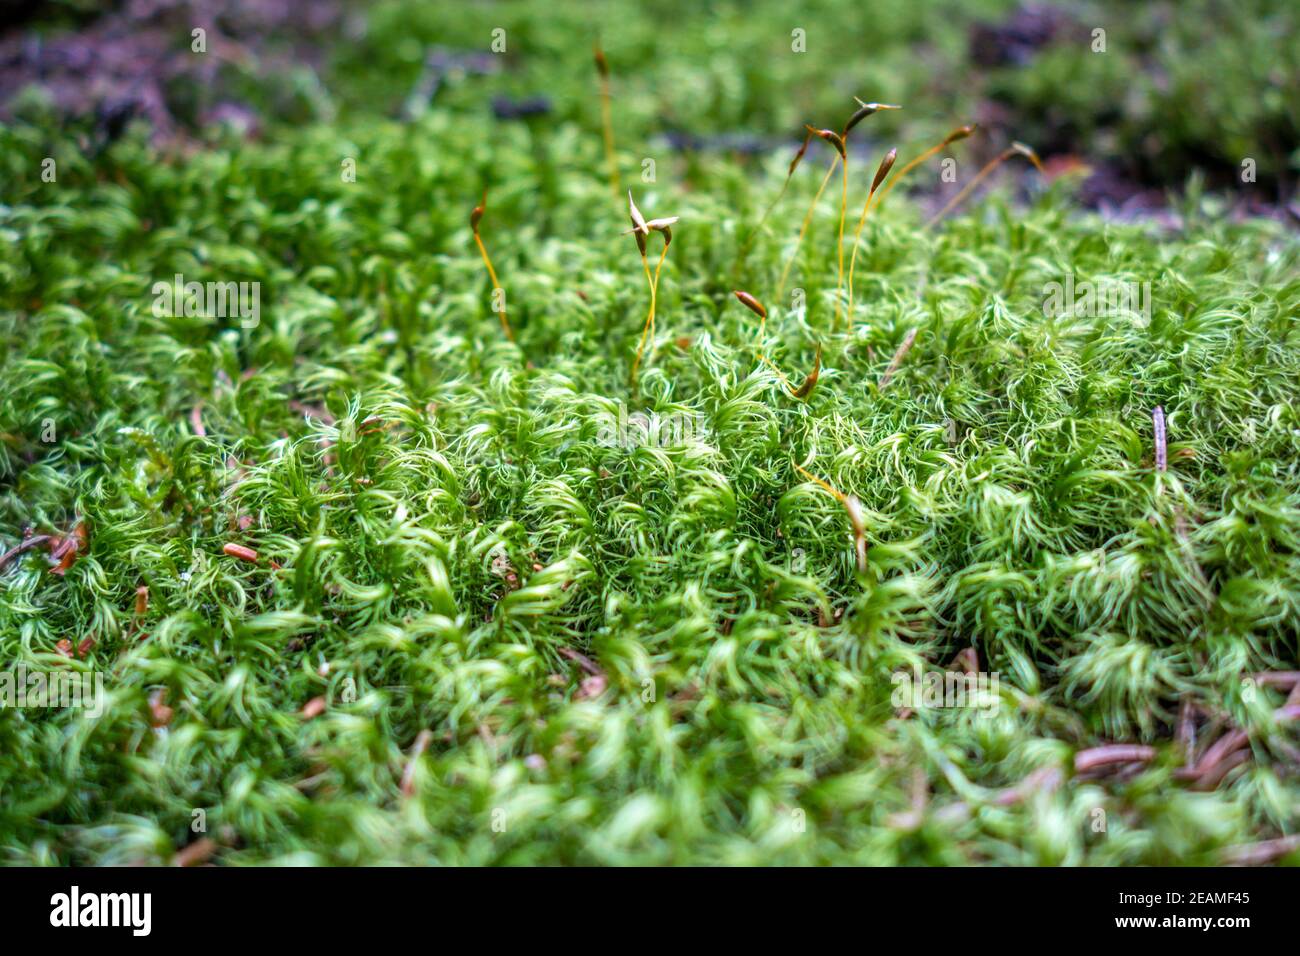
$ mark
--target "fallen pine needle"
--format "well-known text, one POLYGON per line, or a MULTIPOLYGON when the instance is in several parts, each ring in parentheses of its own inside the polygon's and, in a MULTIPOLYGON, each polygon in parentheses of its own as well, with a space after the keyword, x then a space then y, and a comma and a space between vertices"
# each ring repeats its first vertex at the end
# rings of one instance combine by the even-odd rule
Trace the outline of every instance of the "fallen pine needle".
POLYGON ((1165 414, 1162 406, 1157 405, 1152 412, 1154 432, 1155 454, 1156 471, 1163 472, 1167 471, 1167 439, 1165 414))
POLYGON ((1222 861, 1226 866, 1251 866, 1271 863, 1300 849, 1300 835, 1291 835, 1275 839, 1250 844, 1226 848, 1222 853, 1222 861))
POLYGON ((225 555, 250 563, 256 563, 258 560, 258 552, 251 548, 238 544, 229 542, 224 544, 222 550, 225 555))
POLYGON ((911 348, 917 335, 917 329, 913 328, 908 331, 903 341, 895 352, 888 367, 882 376, 879 385, 880 390, 886 388, 897 371, 911 348))
POLYGON ((1075 772, 1080 773, 1106 766, 1137 762, 1149 762, 1155 758, 1157 752, 1153 747, 1142 745, 1110 744, 1092 748, 1076 753, 1074 760, 1075 772))
POLYGON ((211 838, 203 837, 178 851, 173 857, 172 864, 179 867, 189 867, 201 865, 209 860, 216 853, 217 845, 211 838))
POLYGON ((0 571, 13 560, 27 551, 47 544, 56 539, 51 535, 36 535, 25 539, 19 544, 0 556, 0 571))
POLYGON ((403 796, 409 797, 415 794, 415 774, 419 760, 427 749, 433 738, 432 731, 423 728, 417 735, 401 779, 400 790, 403 796))

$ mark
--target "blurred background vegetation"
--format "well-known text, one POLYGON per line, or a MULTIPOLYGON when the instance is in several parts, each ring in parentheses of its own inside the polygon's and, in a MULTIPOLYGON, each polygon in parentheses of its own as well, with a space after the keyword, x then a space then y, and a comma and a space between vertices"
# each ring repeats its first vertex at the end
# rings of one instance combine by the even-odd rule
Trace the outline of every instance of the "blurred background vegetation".
POLYGON ((8 8, 0 24, 0 117, 31 117, 49 109, 119 128, 141 117, 160 135, 204 136, 223 124, 254 136, 279 123, 365 123, 378 117, 411 120, 430 105, 556 132, 570 122, 591 135, 600 129, 591 46, 602 43, 614 76, 615 124, 620 145, 750 154, 798 142, 804 122, 836 127, 853 107, 853 97, 905 104, 906 111, 874 119, 860 144, 929 143, 962 121, 979 121, 986 134, 971 145, 977 158, 993 155, 1012 139, 1027 141, 1064 167, 1085 165, 1092 171, 1079 196, 1087 204, 1159 201, 1166 189, 1181 190, 1191 178, 1226 191, 1240 186, 1242 162, 1253 158, 1260 189, 1250 189, 1256 213, 1263 202, 1284 207, 1293 196, 1300 151, 1300 7, 1290 0, 1031 3, 1003 0, 925 0, 903 4, 856 0, 814 0, 796 8, 784 2, 477 2, 459 3, 248 0, 208 2, 59 0, 8 8), (206 29, 209 57, 191 56, 192 29, 206 29), (504 51, 492 52, 493 30, 504 30, 504 51))

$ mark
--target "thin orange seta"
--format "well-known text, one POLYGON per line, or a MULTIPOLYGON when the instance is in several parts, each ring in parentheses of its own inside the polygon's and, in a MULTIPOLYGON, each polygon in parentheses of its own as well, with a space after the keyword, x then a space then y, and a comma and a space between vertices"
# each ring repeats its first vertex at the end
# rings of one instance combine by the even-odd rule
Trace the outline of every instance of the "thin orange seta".
POLYGON ((1020 142, 1013 142, 1009 147, 983 167, 977 175, 933 217, 926 223, 927 227, 932 226, 965 199, 977 185, 1002 163, 1016 155, 1024 156, 1032 162, 1039 173, 1045 175, 1041 161, 1032 147, 1020 142))
MULTIPOLYGON (((479 226, 486 209, 487 194, 485 189, 480 205, 476 206, 471 213, 470 222, 474 239, 487 270, 494 292, 501 288, 497 275, 489 255, 480 235, 479 226)), ((499 314, 500 321, 504 332, 510 341, 515 342, 514 335, 507 318, 504 299, 499 314)))
POLYGON ((657 289, 662 268, 672 237, 671 227, 680 217, 670 217, 645 220, 628 191, 629 213, 633 228, 629 231, 635 238, 650 288, 650 305, 631 373, 631 381, 634 392, 637 386, 639 368, 645 346, 654 329, 657 300, 657 289), (648 263, 646 240, 652 230, 663 234, 664 244, 652 279, 648 263))
POLYGON ((886 155, 878 167, 854 233, 853 249, 850 261, 848 303, 848 312, 847 321, 851 331, 852 325, 852 309, 854 297, 854 279, 856 256, 860 242, 860 238, 874 195, 894 164, 897 152, 897 148, 892 148, 886 155))
POLYGON ((857 569, 865 573, 867 565, 867 549, 865 520, 859 500, 854 496, 844 494, 824 480, 805 469, 797 463, 792 462, 795 468, 808 479, 821 487, 838 500, 846 510, 852 527, 857 569))
POLYGON ((599 79, 603 141, 611 188, 617 205, 622 192, 621 179, 616 156, 612 125, 612 116, 610 74, 608 63, 601 45, 597 41, 593 46, 593 55, 599 79))

